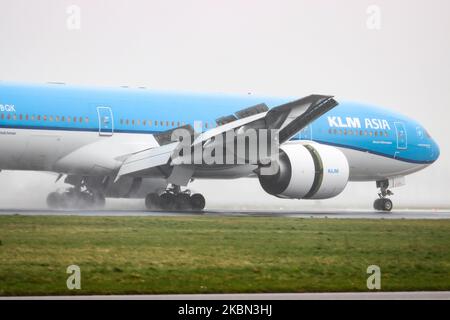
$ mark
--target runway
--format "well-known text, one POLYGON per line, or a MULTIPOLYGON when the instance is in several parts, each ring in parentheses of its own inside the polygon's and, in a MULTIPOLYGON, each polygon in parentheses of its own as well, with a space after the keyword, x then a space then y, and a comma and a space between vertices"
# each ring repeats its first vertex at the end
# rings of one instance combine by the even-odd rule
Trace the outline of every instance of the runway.
POLYGON ((103 295, 81 296, 41 296, 19 297, 0 297, 0 300, 184 300, 240 300, 450 300, 450 291, 423 292, 355 292, 333 293, 274 293, 252 294, 189 294, 167 295, 103 295))
POLYGON ((162 217, 196 216, 213 217, 268 217, 291 218, 320 218, 324 219, 328 218, 337 219, 450 219, 450 210, 397 210, 387 213, 370 210, 312 210, 304 211, 282 210, 206 210, 202 212, 170 212, 156 211, 134 210, 59 210, 37 209, 0 209, 0 215, 49 216, 116 216, 120 217, 129 216, 162 217))

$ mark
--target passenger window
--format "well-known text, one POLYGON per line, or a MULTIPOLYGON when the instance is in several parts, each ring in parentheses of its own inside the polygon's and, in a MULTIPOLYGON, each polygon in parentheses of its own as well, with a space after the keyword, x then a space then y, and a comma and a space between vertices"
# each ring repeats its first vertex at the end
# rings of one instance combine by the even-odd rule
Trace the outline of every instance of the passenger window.
POLYGON ((85 117, 85 123, 89 123, 89 117, 85 117))
POLYGON ((67 117, 67 120, 70 124, 71 120, 71 117, 69 117, 71 116, 67 117))

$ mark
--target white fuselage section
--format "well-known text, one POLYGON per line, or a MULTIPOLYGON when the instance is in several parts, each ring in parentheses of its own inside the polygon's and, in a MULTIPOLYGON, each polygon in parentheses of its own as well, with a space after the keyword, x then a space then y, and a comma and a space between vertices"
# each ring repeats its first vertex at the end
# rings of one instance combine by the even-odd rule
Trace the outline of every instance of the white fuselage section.
MULTIPOLYGON (((0 129, 0 170, 20 170, 49 171, 71 175, 99 176, 112 175, 118 170, 123 161, 122 155, 129 154, 158 146, 157 142, 151 134, 114 133, 110 136, 103 136, 95 132, 89 132, 19 129, 0 129)), ((420 170, 428 165, 410 163, 380 156, 369 153, 340 147, 339 149, 346 155, 349 165, 349 181, 371 181, 406 175, 420 170)), ((227 179, 251 176, 255 167, 251 165, 243 165, 241 166, 219 166, 197 167, 194 177, 209 179, 227 179)), ((305 143, 305 141, 292 141, 288 144, 305 143)))

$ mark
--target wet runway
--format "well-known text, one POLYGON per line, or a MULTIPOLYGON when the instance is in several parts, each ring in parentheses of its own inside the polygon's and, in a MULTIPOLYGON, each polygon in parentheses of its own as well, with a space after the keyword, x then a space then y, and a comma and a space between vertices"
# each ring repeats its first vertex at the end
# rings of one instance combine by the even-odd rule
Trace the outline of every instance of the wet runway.
POLYGON ((55 216, 145 216, 149 217, 176 216, 201 216, 220 217, 224 216, 239 217, 264 217, 297 218, 322 218, 345 219, 450 219, 450 210, 396 210, 389 213, 379 212, 371 210, 310 210, 304 211, 282 210, 208 210, 201 212, 170 212, 156 211, 134 210, 69 210, 26 209, 0 209, 0 215, 13 215, 36 216, 42 215, 55 216))

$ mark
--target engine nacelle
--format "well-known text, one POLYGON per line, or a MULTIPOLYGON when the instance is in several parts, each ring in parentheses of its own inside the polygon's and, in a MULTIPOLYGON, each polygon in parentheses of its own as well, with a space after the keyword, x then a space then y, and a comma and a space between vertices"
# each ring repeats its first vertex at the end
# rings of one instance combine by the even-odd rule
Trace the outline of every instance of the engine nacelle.
POLYGON ((310 199, 325 199, 334 197, 341 193, 344 189, 348 181, 349 175, 349 164, 344 154, 336 148, 319 144, 312 143, 310 144, 287 144, 280 147, 279 164, 279 169, 276 175, 260 175, 259 180, 263 189, 268 193, 281 198, 310 199))

